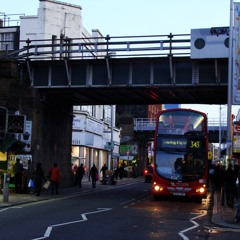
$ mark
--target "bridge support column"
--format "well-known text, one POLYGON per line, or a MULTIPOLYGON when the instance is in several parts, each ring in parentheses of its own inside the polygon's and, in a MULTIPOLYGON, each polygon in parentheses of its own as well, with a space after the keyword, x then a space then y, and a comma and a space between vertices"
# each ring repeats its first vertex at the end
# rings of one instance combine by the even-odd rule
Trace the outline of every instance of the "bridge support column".
POLYGON ((34 166, 37 162, 41 162, 45 173, 47 174, 48 170, 54 164, 52 163, 56 162, 60 168, 61 180, 60 186, 69 186, 72 182, 71 157, 72 133, 72 121, 73 117, 72 112, 72 106, 65 103, 65 100, 60 98, 58 101, 50 99, 45 99, 40 105, 39 111, 34 114, 33 125, 33 137, 32 141, 33 149, 33 158, 34 166))

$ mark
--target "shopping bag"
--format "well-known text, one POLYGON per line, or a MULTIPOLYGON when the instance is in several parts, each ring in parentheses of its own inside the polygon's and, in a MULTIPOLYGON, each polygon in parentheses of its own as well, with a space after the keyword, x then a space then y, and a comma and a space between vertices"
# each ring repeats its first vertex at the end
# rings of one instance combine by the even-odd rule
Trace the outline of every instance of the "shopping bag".
POLYGON ((28 185, 29 188, 33 188, 34 186, 34 181, 31 179, 30 178, 28 185))
POLYGON ((50 181, 46 181, 43 186, 43 188, 48 189, 50 185, 50 181))

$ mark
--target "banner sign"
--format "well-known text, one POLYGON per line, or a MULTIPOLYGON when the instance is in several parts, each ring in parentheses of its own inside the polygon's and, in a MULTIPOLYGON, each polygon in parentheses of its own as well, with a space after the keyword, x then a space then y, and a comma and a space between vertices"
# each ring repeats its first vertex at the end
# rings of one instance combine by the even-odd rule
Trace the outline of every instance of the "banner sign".
POLYGON ((234 19, 233 36, 233 72, 232 95, 232 104, 236 105, 239 104, 240 104, 240 3, 234 3, 234 19))

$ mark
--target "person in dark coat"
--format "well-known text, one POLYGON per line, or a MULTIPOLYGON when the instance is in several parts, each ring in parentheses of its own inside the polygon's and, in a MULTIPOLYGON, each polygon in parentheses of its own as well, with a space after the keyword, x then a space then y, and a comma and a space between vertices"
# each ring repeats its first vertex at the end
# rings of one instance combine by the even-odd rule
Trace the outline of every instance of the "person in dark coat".
POLYGON ((124 175, 124 168, 122 164, 119 169, 119 178, 122 179, 124 175))
POLYGON ((104 181, 106 174, 107 169, 108 169, 106 165, 107 164, 104 164, 101 169, 100 172, 102 172, 102 180, 104 181))
POLYGON ((14 167, 14 171, 15 187, 15 191, 16 193, 20 193, 21 195, 22 191, 22 186, 23 170, 23 166, 20 162, 20 158, 17 158, 16 161, 16 163, 14 167))
POLYGON ((214 176, 213 174, 214 182, 214 187, 216 191, 217 189, 217 191, 221 189, 223 180, 222 178, 223 176, 223 166, 222 166, 218 164, 214 166, 214 176))
POLYGON ((77 173, 77 179, 79 188, 83 187, 82 186, 82 180, 85 173, 85 170, 82 163, 77 169, 76 175, 77 173))
POLYGON ((238 172, 238 176, 236 181, 237 191, 237 198, 239 206, 240 204, 240 169, 238 172))
POLYGON ((224 178, 224 183, 226 198, 227 207, 228 206, 232 208, 234 207, 234 199, 236 195, 236 177, 235 173, 233 169, 233 165, 231 164, 229 164, 227 170, 225 171, 224 178))
POLYGON ((36 194, 36 196, 40 196, 42 188, 42 185, 43 181, 46 181, 46 177, 45 177, 40 161, 38 164, 37 162, 36 168, 34 172, 34 182, 36 194))
POLYGON ((94 163, 93 166, 90 171, 89 176, 89 182, 90 180, 90 176, 92 179, 92 187, 95 188, 96 188, 96 182, 98 179, 98 171, 94 163))
MULTIPOLYGON (((34 166, 32 162, 32 160, 28 160, 28 168, 26 172, 27 178, 27 184, 29 184, 30 179, 32 182, 34 178, 34 166)), ((28 185, 28 192, 33 193, 34 189, 34 186, 33 185, 31 186, 28 185)))
POLYGON ((118 180, 119 174, 119 166, 117 166, 114 171, 114 175, 117 180, 118 180))
POLYGON ((236 184, 237 188, 237 209, 236 213, 235 222, 238 223, 240 222, 240 171, 238 168, 238 175, 236 184))

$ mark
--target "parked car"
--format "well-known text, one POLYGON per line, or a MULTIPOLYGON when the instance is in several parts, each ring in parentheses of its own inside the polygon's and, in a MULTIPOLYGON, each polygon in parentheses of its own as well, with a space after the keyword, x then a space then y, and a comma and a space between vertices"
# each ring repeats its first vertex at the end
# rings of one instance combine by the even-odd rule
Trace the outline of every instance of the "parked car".
POLYGON ((146 184, 148 182, 152 182, 152 181, 153 166, 152 165, 148 165, 146 169, 144 170, 145 180, 146 184))

